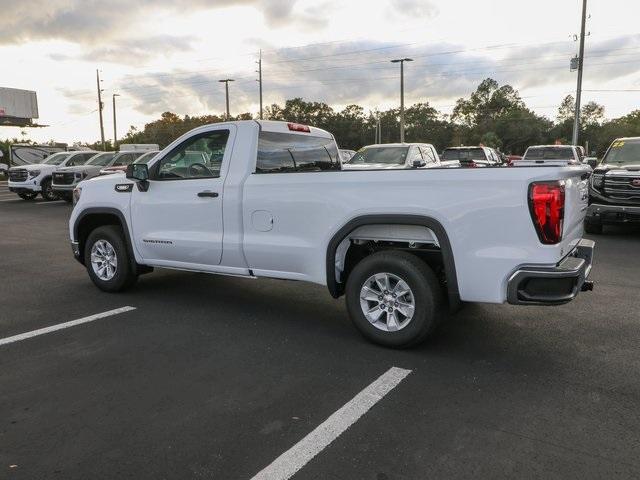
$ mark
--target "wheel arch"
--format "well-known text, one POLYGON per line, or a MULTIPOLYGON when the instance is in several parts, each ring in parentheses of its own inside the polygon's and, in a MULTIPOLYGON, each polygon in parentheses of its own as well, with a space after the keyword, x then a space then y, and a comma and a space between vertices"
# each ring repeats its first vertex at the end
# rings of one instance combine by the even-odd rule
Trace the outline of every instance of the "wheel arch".
POLYGON ((330 293, 335 299, 344 294, 344 282, 339 282, 336 278, 336 253, 339 246, 352 232, 361 227, 371 225, 404 225, 425 227, 433 232, 440 247, 444 271, 447 283, 447 292, 449 304, 452 309, 457 309, 460 304, 460 300, 456 270, 453 252, 447 232, 441 223, 432 217, 417 215, 387 214, 365 215, 351 220, 343 226, 336 232, 328 243, 326 257, 326 282, 330 293))
POLYGON ((101 207, 97 208, 88 208, 82 211, 76 219, 73 228, 73 237, 78 243, 78 247, 80 252, 79 261, 84 264, 84 254, 85 244, 90 232, 101 226, 110 225, 114 225, 118 226, 122 229, 127 250, 133 266, 136 266, 134 251, 127 222, 122 212, 114 208, 101 207))

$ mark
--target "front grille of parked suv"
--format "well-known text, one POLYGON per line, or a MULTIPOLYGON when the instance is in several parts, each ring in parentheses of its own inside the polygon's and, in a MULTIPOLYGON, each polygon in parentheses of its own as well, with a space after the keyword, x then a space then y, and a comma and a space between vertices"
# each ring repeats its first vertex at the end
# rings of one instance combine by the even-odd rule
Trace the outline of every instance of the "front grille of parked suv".
POLYGON ((27 170, 21 169, 19 170, 11 170, 9 173, 9 179, 14 182, 23 182, 27 180, 28 176, 27 170))
POLYGON ((635 181, 640 182, 640 175, 635 176, 617 176, 613 177, 605 176, 604 187, 606 195, 612 198, 628 200, 630 199, 635 200, 640 200, 640 186, 634 186, 635 181))
POLYGON ((70 185, 74 183, 75 174, 72 172, 57 172, 53 174, 53 183, 60 185, 70 185))

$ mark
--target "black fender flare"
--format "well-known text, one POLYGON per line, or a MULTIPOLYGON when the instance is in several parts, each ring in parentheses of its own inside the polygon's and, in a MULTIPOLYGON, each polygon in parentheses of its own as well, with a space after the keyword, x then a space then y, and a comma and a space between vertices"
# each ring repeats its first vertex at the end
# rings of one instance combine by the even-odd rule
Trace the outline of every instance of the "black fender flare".
POLYGON ((429 228, 434 232, 440 245, 447 282, 447 288, 450 307, 457 310, 461 302, 460 298, 454 256, 449 238, 445 229, 439 221, 429 216, 397 214, 379 214, 375 215, 365 215, 351 220, 337 231, 328 243, 326 257, 326 282, 330 293, 335 299, 344 294, 344 285, 337 282, 335 278, 335 256, 338 245, 353 231, 357 228, 365 225, 386 224, 411 225, 422 226, 429 228))
MULTIPOLYGON (((137 263, 135 259, 135 255, 133 250, 133 246, 126 218, 120 210, 114 208, 104 207, 92 207, 82 211, 74 221, 73 230, 73 240, 79 242, 79 228, 83 220, 88 216, 101 214, 114 215, 119 219, 125 237, 125 241, 130 258, 131 264, 135 272, 137 269, 137 263)), ((80 251, 80 256, 79 261, 84 264, 84 245, 79 245, 80 251)))

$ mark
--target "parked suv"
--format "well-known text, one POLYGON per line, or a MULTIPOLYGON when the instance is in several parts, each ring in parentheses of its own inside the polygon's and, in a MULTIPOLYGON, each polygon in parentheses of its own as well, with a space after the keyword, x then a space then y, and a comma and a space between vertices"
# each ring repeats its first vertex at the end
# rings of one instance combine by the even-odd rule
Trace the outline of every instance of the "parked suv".
POLYGON ((585 222, 585 229, 587 233, 598 234, 602 233, 604 225, 611 224, 640 223, 640 137, 616 139, 611 145, 600 163, 595 167, 589 183, 589 205, 585 222))
POLYGON ((63 152, 55 153, 50 156, 40 164, 31 164, 18 167, 13 167, 9 169, 9 190, 26 200, 33 200, 40 193, 44 199, 49 201, 58 199, 58 196, 53 189, 52 184, 52 174, 60 168, 76 166, 83 164, 98 152, 92 151, 79 151, 77 152, 63 152))
POLYGON ((159 153, 158 149, 146 152, 139 152, 140 156, 132 161, 130 156, 123 158, 123 161, 114 163, 112 166, 106 167, 101 169, 99 173, 100 175, 104 175, 121 172, 122 173, 126 172, 127 166, 132 163, 147 163, 159 153))
POLYGON ((450 147, 445 149, 440 157, 444 161, 459 161, 462 167, 479 167, 496 166, 502 164, 502 158, 499 152, 492 148, 481 146, 466 146, 462 147, 450 147))
POLYGON ((459 162, 441 162, 435 148, 430 144, 408 143, 395 143, 391 144, 378 144, 366 146, 357 151, 347 162, 342 160, 342 170, 369 170, 392 169, 429 168, 442 167, 450 167, 459 166, 459 162))
POLYGON ((56 171, 53 176, 53 183, 52 187, 54 192, 69 203, 72 202, 73 191, 77 184, 83 180, 92 178, 99 175, 102 169, 115 166, 126 166, 130 164, 145 153, 145 151, 127 151, 123 152, 105 152, 96 155, 83 165, 72 167, 61 168, 56 171))

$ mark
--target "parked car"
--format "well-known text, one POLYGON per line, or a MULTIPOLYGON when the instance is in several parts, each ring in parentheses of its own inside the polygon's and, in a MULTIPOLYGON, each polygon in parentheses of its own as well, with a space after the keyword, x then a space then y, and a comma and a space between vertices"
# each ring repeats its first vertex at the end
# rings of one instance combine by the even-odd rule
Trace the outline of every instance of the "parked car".
POLYGON ((445 149, 440 156, 441 160, 446 161, 459 161, 462 167, 481 167, 498 166, 502 164, 502 159, 500 154, 495 149, 482 146, 464 146, 462 147, 450 147, 445 149))
POLYGON ((82 165, 61 167, 54 172, 52 179, 52 188, 56 195, 68 202, 72 202, 72 192, 76 185, 84 179, 91 178, 99 174, 100 169, 112 163, 116 154, 115 152, 103 152, 99 153, 94 153, 92 157, 82 165))
POLYGON ((590 289, 589 275, 594 242, 581 239, 587 198, 579 193, 586 188, 585 166, 488 169, 406 169, 342 172, 335 137, 323 130, 304 125, 272 121, 239 121, 200 126, 177 139, 147 164, 130 164, 126 176, 107 175, 82 182, 74 192, 76 203, 68 223, 74 257, 85 266, 90 278, 99 289, 110 292, 126 290, 142 274, 159 267, 253 278, 264 277, 305 281, 325 285, 335 299, 345 294, 349 317, 365 337, 384 346, 403 347, 418 343, 432 332, 442 317, 462 301, 519 304, 555 305, 570 302, 580 291, 590 289), (204 161, 185 165, 186 152, 200 152, 204 161))
POLYGON ((106 167, 100 170, 99 175, 104 175, 121 172, 122 173, 126 172, 127 166, 132 163, 147 163, 160 151, 156 150, 145 152, 139 152, 142 154, 138 157, 134 158, 131 156, 124 156, 118 161, 114 162, 113 166, 106 167))
POLYGON ((7 175, 8 173, 9 168, 7 164, 3 163, 0 163, 0 175, 7 175))
POLYGON ((340 149, 339 151, 341 160, 343 164, 348 163, 351 158, 355 155, 356 151, 352 150, 344 149, 340 149))
POLYGON ((602 234, 604 225, 613 224, 640 224, 640 136, 631 138, 619 138, 612 143, 599 164, 592 160, 591 165, 594 169, 589 182, 589 205, 585 221, 585 229, 587 233, 596 234, 602 234))
POLYGON ((541 145, 537 146, 531 146, 526 150, 522 159, 516 163, 521 166, 530 165, 542 164, 555 165, 578 165, 582 163, 583 154, 580 147, 568 145, 541 145))
POLYGON ((441 162, 439 157, 433 145, 418 143, 395 143, 393 144, 377 144, 364 147, 357 151, 348 163, 342 165, 343 170, 362 170, 426 168, 459 166, 458 162, 441 162))
POLYGON ((9 169, 9 190, 16 193, 22 198, 26 200, 33 200, 40 193, 45 200, 50 201, 58 199, 58 196, 53 189, 52 182, 52 176, 54 172, 61 168, 84 164, 89 159, 98 153, 94 151, 76 151, 74 152, 61 152, 55 153, 46 158, 41 164, 30 164, 17 167, 13 167, 9 169))

